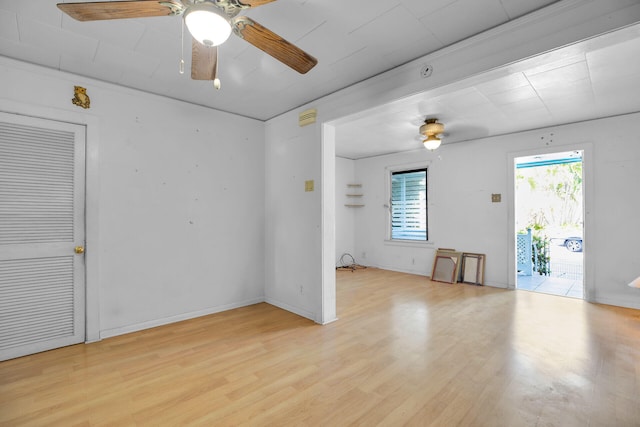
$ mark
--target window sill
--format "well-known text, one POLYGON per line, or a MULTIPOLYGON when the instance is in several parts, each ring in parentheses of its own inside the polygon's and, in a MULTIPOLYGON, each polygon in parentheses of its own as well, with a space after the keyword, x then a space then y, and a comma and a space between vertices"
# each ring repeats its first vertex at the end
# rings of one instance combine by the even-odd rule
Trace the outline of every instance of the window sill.
POLYGON ((393 246, 412 247, 433 247, 434 243, 430 241, 403 240, 396 239, 392 240, 385 239, 384 242, 385 245, 393 246))

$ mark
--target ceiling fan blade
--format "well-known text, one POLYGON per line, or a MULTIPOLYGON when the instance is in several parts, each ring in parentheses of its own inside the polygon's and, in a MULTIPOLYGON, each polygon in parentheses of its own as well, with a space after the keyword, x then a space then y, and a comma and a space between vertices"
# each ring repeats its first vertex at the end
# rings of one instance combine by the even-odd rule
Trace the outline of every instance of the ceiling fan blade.
POLYGON ((208 47, 200 43, 192 38, 192 53, 191 78, 195 80, 212 80, 216 79, 218 51, 217 46, 208 47))
POLYGON ((317 64, 317 59, 302 50, 284 39, 248 17, 244 16, 237 16, 231 20, 235 34, 301 74, 305 74, 317 64))
POLYGON ((247 6, 252 7, 256 7, 276 1, 277 0, 240 0, 240 3, 247 6))
POLYGON ((172 0, 163 1, 155 0, 139 0, 137 1, 116 1, 96 2, 74 3, 61 3, 57 4, 58 8, 71 17, 79 21, 90 21, 116 19, 167 16, 179 14, 185 7, 178 1, 172 0))

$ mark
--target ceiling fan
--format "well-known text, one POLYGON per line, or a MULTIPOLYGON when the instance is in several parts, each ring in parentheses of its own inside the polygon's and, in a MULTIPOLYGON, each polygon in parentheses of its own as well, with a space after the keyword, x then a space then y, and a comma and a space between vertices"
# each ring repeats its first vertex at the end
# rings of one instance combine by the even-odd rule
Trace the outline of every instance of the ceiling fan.
POLYGON ((217 46, 225 42, 232 32, 238 36, 301 74, 305 74, 317 64, 317 59, 248 17, 238 15, 242 10, 264 5, 276 0, 139 0, 135 1, 112 1, 73 3, 60 3, 56 6, 69 16, 79 21, 88 21, 166 16, 182 16, 185 24, 192 36, 192 55, 191 78, 197 80, 212 80, 218 89, 217 69, 218 57, 217 46))

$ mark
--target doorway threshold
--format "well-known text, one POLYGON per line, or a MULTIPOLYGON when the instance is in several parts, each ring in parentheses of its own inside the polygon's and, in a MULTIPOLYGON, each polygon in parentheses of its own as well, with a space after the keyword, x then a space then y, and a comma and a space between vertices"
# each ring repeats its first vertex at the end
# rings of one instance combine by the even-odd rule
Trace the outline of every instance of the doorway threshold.
POLYGON ((517 276, 517 290, 525 290, 549 294, 582 299, 584 298, 582 280, 565 279, 565 278, 546 276, 541 275, 523 276, 517 276))

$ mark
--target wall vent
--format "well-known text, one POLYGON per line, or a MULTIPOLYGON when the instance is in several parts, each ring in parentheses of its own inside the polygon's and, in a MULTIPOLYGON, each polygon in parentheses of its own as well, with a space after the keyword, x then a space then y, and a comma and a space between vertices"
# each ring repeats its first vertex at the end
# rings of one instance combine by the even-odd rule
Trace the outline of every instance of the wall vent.
POLYGON ((317 113, 317 109, 309 109, 299 113, 299 126, 302 127, 316 122, 317 113))

